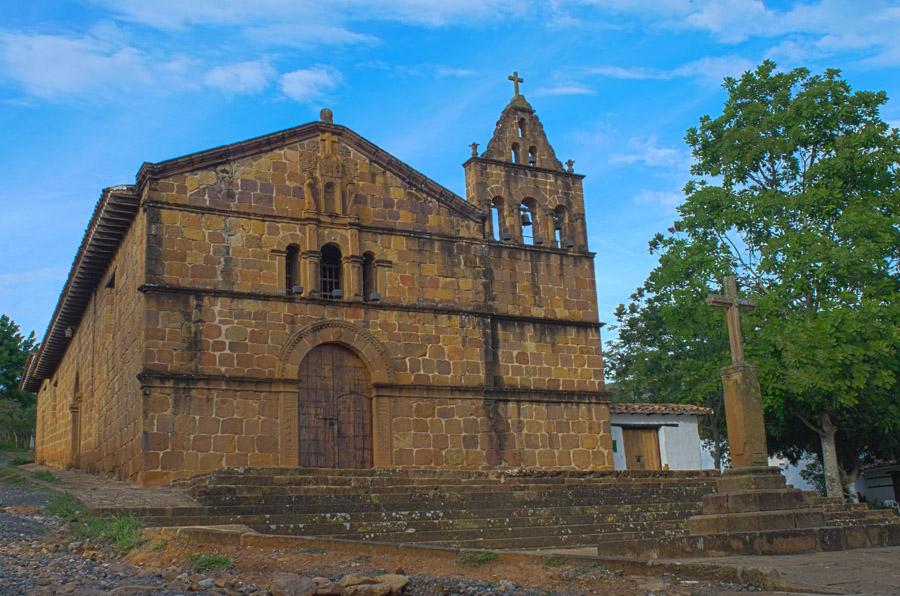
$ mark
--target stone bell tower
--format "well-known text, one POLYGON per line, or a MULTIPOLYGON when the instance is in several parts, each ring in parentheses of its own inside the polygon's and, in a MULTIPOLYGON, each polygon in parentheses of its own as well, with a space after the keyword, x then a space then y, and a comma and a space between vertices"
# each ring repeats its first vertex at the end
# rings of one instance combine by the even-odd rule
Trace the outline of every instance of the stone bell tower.
POLYGON ((514 72, 509 78, 514 83, 514 95, 502 112, 485 151, 479 155, 477 143, 471 144, 472 156, 465 164, 467 200, 481 207, 492 215, 485 222, 484 238, 503 242, 587 252, 582 176, 573 172, 574 161, 568 161, 565 168, 556 155, 533 108, 519 92, 519 84, 525 81, 514 72))

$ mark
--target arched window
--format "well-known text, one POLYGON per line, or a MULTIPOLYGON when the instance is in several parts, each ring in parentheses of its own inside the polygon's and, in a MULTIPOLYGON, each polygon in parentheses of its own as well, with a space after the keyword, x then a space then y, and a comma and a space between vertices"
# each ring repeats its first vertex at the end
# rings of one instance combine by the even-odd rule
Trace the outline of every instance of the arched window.
POLYGON ((524 138, 526 134, 526 122, 524 118, 518 120, 518 134, 519 138, 524 138))
POLYGON ((536 149, 535 145, 528 148, 528 165, 532 166, 536 166, 536 149))
POLYGON ((299 286, 298 263, 299 249, 297 245, 292 244, 287 247, 285 254, 285 290, 288 295, 295 293, 295 289, 302 292, 299 286))
POLYGON ((556 207, 553 213, 554 239, 554 246, 560 248, 564 248, 567 223, 566 211, 564 206, 561 205, 556 207))
POLYGON ((535 232, 536 226, 534 200, 530 198, 526 198, 521 203, 519 207, 519 216, 522 241, 526 244, 536 244, 538 236, 535 232))
POLYGON ((513 163, 520 163, 520 148, 518 143, 513 143, 511 147, 511 159, 513 163))
POLYGON ((491 227, 492 239, 497 241, 501 239, 503 231, 503 223, 502 219, 503 209, 503 199, 500 197, 496 197, 492 200, 491 207, 491 227))
POLYGON ((323 194, 324 211, 328 213, 338 213, 335 187, 334 182, 327 182, 324 187, 323 194))
POLYGON ((322 298, 335 300, 343 298, 343 292, 341 279, 342 267, 342 257, 340 249, 336 246, 332 244, 327 244, 321 250, 320 275, 320 292, 322 298))
POLYGON ((363 253, 362 272, 362 279, 363 299, 366 301, 375 301, 380 299, 377 288, 377 283, 375 261, 374 253, 369 252, 363 253))

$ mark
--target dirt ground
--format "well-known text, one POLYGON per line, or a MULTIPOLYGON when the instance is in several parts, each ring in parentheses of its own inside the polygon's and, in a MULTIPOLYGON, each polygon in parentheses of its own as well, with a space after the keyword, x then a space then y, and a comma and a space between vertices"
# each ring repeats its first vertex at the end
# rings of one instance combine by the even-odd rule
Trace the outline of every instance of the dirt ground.
POLYGON ((229 557, 234 562, 228 573, 240 576, 243 581, 264 585, 274 572, 285 571, 307 575, 335 578, 352 573, 369 575, 395 573, 411 576, 408 594, 491 594, 495 593, 534 594, 719 594, 756 591, 753 587, 728 583, 690 580, 667 575, 660 577, 625 575, 595 562, 572 561, 550 556, 540 561, 517 560, 507 561, 501 556, 497 561, 479 564, 467 563, 451 553, 419 553, 399 552, 394 549, 369 555, 360 555, 352 545, 289 550, 269 549, 245 546, 199 546, 181 541, 161 539, 148 529, 149 542, 128 555, 125 560, 136 566, 162 569, 179 566, 193 554, 217 554, 229 557))

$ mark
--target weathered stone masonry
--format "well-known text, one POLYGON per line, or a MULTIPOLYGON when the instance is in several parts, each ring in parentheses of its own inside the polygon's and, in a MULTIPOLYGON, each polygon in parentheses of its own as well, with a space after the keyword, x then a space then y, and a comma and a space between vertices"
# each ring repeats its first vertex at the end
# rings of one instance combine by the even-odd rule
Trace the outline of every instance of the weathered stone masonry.
POLYGON ((41 352, 30 362, 24 385, 39 390, 38 460, 56 466, 72 465, 156 484, 222 466, 296 466, 309 438, 303 435, 301 363, 324 344, 340 345, 367 370, 366 410, 371 412, 371 461, 373 466, 612 468, 609 416, 604 391, 592 253, 587 252, 581 176, 562 169, 532 109, 518 94, 503 112, 487 151, 465 163, 468 201, 454 195, 349 130, 332 124, 325 110, 322 121, 221 148, 142 167, 135 186, 118 188, 138 206, 125 232, 109 247, 102 275, 76 264, 48 332, 60 348, 41 352), (87 300, 71 300, 73 283, 93 288, 87 300))

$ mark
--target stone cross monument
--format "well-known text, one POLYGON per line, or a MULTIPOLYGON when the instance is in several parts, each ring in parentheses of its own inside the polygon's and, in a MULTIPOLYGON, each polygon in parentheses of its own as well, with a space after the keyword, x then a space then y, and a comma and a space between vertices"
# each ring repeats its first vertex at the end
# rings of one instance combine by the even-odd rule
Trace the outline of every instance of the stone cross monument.
POLYGON ((760 388, 756 368, 748 363, 744 359, 740 321, 740 310, 752 310, 756 305, 751 301, 738 296, 736 282, 733 276, 724 278, 724 295, 711 295, 705 300, 710 306, 726 309, 727 320, 732 360, 731 366, 722 368, 721 372, 724 388, 724 400, 728 438, 733 468, 766 466, 768 461, 766 440, 760 388))

